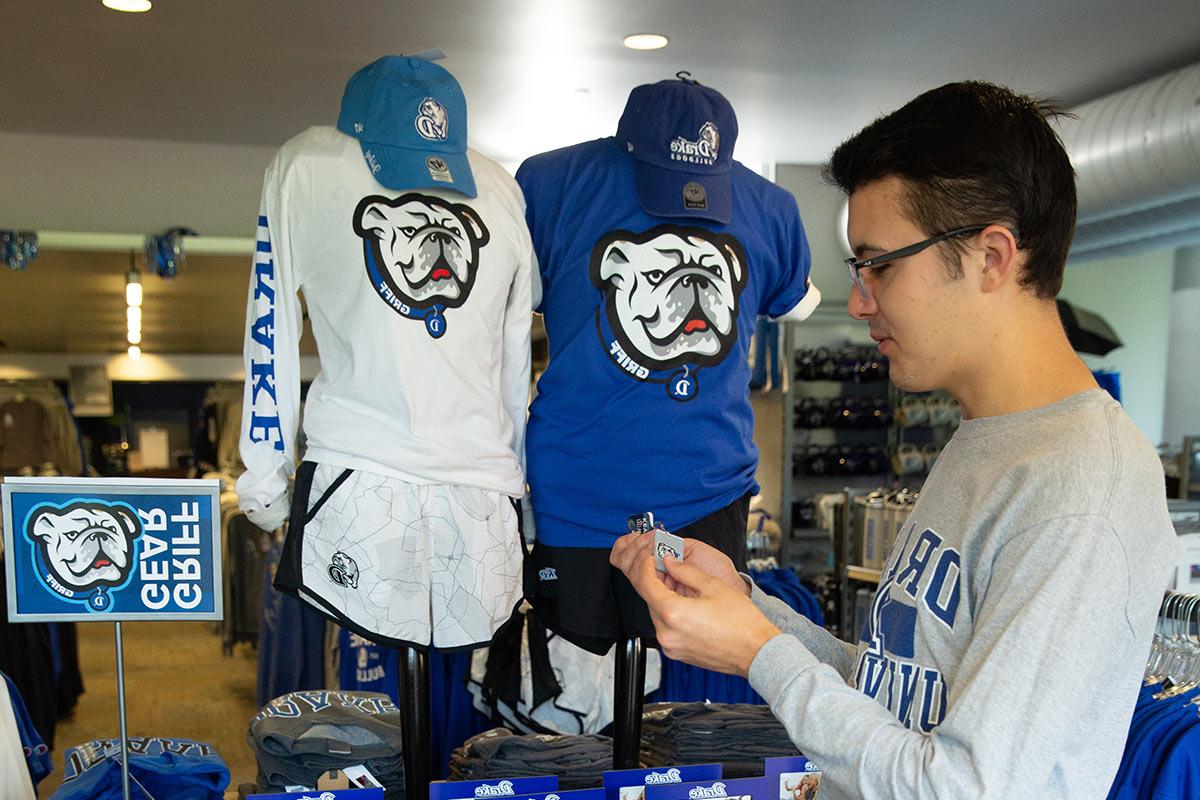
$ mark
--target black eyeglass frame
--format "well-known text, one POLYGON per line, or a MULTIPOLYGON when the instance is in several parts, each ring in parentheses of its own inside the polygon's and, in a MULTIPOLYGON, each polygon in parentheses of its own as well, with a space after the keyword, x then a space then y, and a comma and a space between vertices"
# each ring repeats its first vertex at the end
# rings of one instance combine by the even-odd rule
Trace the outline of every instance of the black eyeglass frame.
POLYGON ((852 286, 860 292, 864 298, 871 296, 862 280, 859 270, 914 255, 936 244, 951 238, 979 232, 989 227, 991 223, 961 227, 938 234, 911 245, 870 258, 858 259, 853 257, 847 258, 844 262, 849 270, 852 286))

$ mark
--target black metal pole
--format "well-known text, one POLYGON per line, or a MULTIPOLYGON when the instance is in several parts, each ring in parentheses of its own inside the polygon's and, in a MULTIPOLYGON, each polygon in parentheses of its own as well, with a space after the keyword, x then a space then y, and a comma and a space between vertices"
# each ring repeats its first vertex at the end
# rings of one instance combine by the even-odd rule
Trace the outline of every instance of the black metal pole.
POLYGON ((406 800, 428 800, 432 757, 431 744, 432 730, 431 723, 429 654, 407 646, 400 649, 399 668, 399 693, 401 717, 406 800))
POLYGON ((641 735, 641 724, 644 701, 645 671, 646 656, 644 643, 641 638, 634 637, 627 639, 615 649, 614 712, 613 737, 613 769, 630 769, 638 767, 641 735))

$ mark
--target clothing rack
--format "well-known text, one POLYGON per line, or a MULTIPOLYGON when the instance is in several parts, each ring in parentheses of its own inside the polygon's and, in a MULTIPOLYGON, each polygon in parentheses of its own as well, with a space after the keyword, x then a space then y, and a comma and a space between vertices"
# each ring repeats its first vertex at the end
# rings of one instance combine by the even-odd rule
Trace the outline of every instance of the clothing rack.
POLYGON ((77 427, 66 400, 53 381, 42 379, 5 379, 0 382, 0 473, 36 475, 43 474, 77 476, 83 474, 84 461, 77 427))
POLYGON ((1134 708, 1122 761, 1108 796, 1109 800, 1130 800, 1141 797, 1170 800, 1200 796, 1200 704, 1200 594, 1169 591, 1163 597, 1142 687, 1134 708))

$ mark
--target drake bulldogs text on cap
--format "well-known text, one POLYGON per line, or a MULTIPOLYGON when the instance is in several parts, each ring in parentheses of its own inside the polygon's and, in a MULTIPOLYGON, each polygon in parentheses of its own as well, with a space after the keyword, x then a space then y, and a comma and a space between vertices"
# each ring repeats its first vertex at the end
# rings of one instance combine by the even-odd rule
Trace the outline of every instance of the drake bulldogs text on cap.
POLYGON ((727 224, 732 217, 731 157, 738 130, 736 117, 730 103, 716 90, 685 79, 673 79, 636 87, 632 90, 618 126, 617 140, 635 161, 636 187, 639 202, 645 211, 654 216, 699 218, 727 224))

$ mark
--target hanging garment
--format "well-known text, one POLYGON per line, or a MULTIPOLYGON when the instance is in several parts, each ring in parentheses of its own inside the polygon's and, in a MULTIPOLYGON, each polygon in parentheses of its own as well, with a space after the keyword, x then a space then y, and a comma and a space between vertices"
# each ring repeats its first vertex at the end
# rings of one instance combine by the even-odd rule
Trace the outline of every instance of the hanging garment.
POLYGON ((521 194, 512 178, 498 165, 471 150, 468 154, 478 193, 473 199, 444 189, 394 193, 377 183, 365 164, 359 142, 333 128, 311 128, 283 146, 266 172, 248 300, 245 361, 247 379, 240 448, 247 470, 237 482, 242 507, 255 523, 269 531, 288 518, 287 481, 295 466, 300 396, 299 343, 302 327, 299 291, 304 295, 322 366, 310 389, 304 417, 308 461, 395 477, 412 483, 470 486, 519 498, 525 493, 521 462, 529 381, 531 250, 521 194))
MULTIPOLYGON (((758 315, 804 317, 820 297, 807 281, 812 258, 794 197, 730 158, 737 129, 732 107, 710 89, 669 80, 650 88, 672 94, 660 103, 642 104, 645 86, 633 90, 616 136, 583 143, 528 158, 516 173, 528 205, 527 218, 536 253, 550 359, 530 408, 527 455, 529 481, 539 542, 559 547, 608 548, 626 530, 626 516, 647 510, 678 527, 700 519, 757 489, 748 349, 758 315), (672 196, 684 217, 670 218, 646 213, 636 185, 644 170, 638 132, 653 125, 660 133, 654 154, 670 162, 674 148, 708 148, 708 167, 726 186, 727 215, 720 223, 712 219, 716 197, 697 179, 672 196), (727 122, 699 119, 713 105, 727 122)), ((694 153, 659 174, 665 191, 669 179, 701 166, 694 153)))
POLYGON ((519 528, 519 514, 512 500, 501 493, 472 487, 415 484, 394 477, 305 461, 298 470, 294 488, 293 509, 275 582, 276 588, 299 596, 340 624, 372 640, 395 646, 454 648, 477 646, 490 640, 495 630, 509 618, 521 596, 521 575, 524 557, 519 528))
POLYGON ((3 797, 7 800, 37 800, 29 764, 26 759, 18 711, 14 698, 19 702, 19 695, 15 692, 11 683, 6 679, 0 682, 0 787, 4 789, 3 797))

